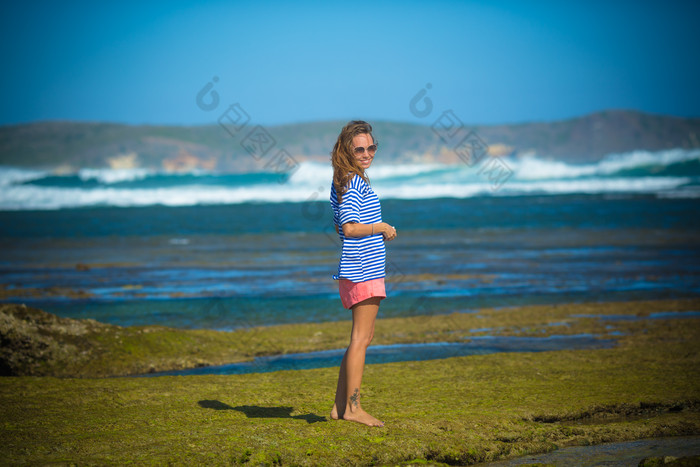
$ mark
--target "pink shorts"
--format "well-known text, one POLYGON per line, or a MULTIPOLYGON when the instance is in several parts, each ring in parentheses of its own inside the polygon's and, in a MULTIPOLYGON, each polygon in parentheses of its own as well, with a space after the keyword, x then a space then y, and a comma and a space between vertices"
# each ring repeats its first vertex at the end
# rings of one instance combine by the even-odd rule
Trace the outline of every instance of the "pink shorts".
POLYGON ((379 278, 367 281, 356 283, 346 279, 339 279, 339 291, 342 304, 344 308, 350 309, 355 305, 369 298, 374 297, 386 298, 384 278, 379 278))

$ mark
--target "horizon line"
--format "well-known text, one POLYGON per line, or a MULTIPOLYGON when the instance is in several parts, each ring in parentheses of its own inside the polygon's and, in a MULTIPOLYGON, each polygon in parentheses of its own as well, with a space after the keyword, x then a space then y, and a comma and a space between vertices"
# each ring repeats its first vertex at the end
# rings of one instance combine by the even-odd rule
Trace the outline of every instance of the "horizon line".
MULTIPOLYGON (((491 127, 563 122, 580 119, 606 113, 634 113, 660 117, 667 117, 688 120, 700 119, 700 115, 694 116, 683 116, 645 111, 637 109, 626 108, 607 108, 566 118, 546 120, 533 120, 492 123, 464 123, 471 127, 491 127)), ((190 128, 216 126, 217 122, 199 124, 195 123, 137 123, 109 120, 77 120, 60 119, 42 119, 20 122, 0 124, 0 128, 24 126, 43 124, 60 123, 99 124, 117 125, 135 127, 177 127, 190 128)), ((251 121, 250 124, 266 127, 277 127, 312 124, 320 124, 340 122, 346 122, 361 117, 351 117, 347 119, 332 118, 321 120, 304 120, 282 123, 267 124, 251 121)), ((389 123, 429 127, 433 123, 425 123, 403 120, 396 120, 380 118, 370 119, 364 119, 372 124, 381 123, 389 123)))

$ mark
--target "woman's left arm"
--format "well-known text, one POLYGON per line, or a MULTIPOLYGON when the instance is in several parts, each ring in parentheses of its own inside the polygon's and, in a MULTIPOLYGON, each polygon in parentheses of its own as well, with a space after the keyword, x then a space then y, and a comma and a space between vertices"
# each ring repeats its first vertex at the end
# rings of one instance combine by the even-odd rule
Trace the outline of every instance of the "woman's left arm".
POLYGON ((359 238, 381 233, 387 241, 393 240, 396 236, 396 229, 392 226, 384 222, 382 222, 371 224, 364 224, 353 222, 349 222, 342 225, 343 231, 345 236, 355 238, 359 238))

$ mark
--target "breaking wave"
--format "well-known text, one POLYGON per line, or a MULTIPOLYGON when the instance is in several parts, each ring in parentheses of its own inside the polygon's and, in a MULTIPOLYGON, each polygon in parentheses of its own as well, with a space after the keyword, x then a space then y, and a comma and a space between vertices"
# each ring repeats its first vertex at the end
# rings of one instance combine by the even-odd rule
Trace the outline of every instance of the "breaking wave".
MULTIPOLYGON (((573 164, 531 156, 519 158, 486 158, 474 166, 415 163, 373 166, 368 172, 372 185, 382 199, 418 199, 448 197, 459 198, 479 196, 509 196, 545 194, 649 193, 661 197, 700 198, 700 149, 674 149, 656 152, 640 151, 609 155, 597 163, 573 164)), ((209 172, 169 173, 143 169, 100 169, 84 168, 74 173, 62 174, 11 167, 0 167, 0 210, 42 210, 105 206, 123 207, 156 205, 185 206, 208 204, 233 204, 251 202, 297 202, 328 199, 332 171, 329 165, 312 162, 302 162, 287 173, 262 172, 239 174, 209 172)))

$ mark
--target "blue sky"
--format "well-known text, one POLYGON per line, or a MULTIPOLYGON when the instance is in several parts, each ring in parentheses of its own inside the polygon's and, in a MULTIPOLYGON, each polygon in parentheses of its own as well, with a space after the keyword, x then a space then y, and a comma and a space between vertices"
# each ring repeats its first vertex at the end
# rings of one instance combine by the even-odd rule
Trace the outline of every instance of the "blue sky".
POLYGON ((109 121, 136 124, 213 124, 228 104, 239 103, 255 122, 267 125, 333 119, 394 120, 429 124, 439 111, 451 109, 467 124, 485 124, 545 121, 569 118, 605 109, 630 109, 681 116, 700 116, 700 64, 696 31, 700 2, 506 1, 480 2, 310 2, 190 2, 186 1, 46 2, 17 1, 0 5, 0 32, 3 44, 0 125, 43 120, 109 121), (409 111, 409 100, 428 84, 434 114, 420 118, 409 111), (208 112, 196 105, 197 93, 211 81, 221 104, 208 112))

